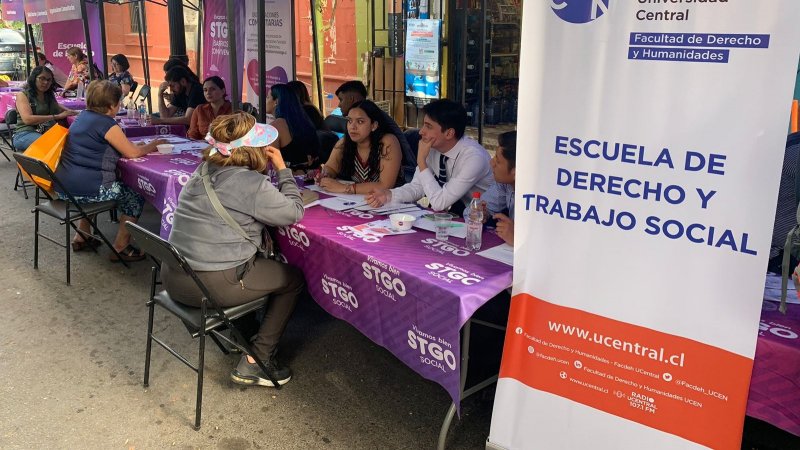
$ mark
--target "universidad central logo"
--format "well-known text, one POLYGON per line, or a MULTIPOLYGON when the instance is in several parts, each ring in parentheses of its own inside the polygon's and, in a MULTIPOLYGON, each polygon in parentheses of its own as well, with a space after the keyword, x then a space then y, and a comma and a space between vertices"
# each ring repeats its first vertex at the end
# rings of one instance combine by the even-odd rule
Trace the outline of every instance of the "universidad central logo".
POLYGON ((553 10, 558 17, 567 22, 578 24, 587 23, 593 21, 601 16, 608 11, 610 0, 549 0, 553 10))

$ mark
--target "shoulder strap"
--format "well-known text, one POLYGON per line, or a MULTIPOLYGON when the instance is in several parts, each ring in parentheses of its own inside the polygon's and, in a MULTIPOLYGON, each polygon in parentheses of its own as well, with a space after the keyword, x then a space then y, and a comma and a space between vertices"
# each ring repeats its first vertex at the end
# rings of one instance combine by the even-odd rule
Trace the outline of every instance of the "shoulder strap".
POLYGON ((212 186, 208 172, 207 162, 203 162, 200 167, 200 173, 206 192, 213 207, 220 217, 238 234, 256 247, 259 252, 265 252, 267 249, 251 238, 231 216, 220 202, 212 186))

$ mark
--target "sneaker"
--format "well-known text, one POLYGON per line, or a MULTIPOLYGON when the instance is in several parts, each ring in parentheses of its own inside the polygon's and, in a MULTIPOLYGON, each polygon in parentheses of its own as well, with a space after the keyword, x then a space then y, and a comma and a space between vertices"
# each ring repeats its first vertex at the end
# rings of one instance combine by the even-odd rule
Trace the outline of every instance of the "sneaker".
MULTIPOLYGON (((237 366, 231 373, 231 380, 235 383, 245 385, 257 385, 270 387, 274 387, 273 383, 256 363, 249 363, 246 355, 243 354, 237 366)), ((279 385, 283 385, 290 381, 292 374, 291 369, 281 364, 272 356, 265 364, 267 369, 279 385)))

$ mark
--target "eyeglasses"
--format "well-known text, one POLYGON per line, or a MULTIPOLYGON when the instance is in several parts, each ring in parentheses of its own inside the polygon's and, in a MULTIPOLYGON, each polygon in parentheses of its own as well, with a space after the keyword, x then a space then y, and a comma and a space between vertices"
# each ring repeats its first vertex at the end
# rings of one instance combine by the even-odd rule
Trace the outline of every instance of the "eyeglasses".
POLYGON ((48 77, 37 77, 36 79, 41 82, 45 83, 49 83, 53 82, 53 79, 48 77))

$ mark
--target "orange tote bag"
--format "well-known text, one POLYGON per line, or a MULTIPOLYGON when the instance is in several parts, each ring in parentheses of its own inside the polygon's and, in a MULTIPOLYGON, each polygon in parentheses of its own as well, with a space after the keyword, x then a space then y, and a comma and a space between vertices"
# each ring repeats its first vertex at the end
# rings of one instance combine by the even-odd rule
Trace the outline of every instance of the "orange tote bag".
MULTIPOLYGON (((59 162, 66 140, 68 133, 68 129, 58 124, 55 124, 39 138, 34 141, 23 154, 29 157, 42 161, 47 164, 50 169, 55 172, 59 162)), ((22 171, 25 176, 30 179, 41 188, 47 191, 52 191, 52 183, 39 177, 32 176, 22 171)))

